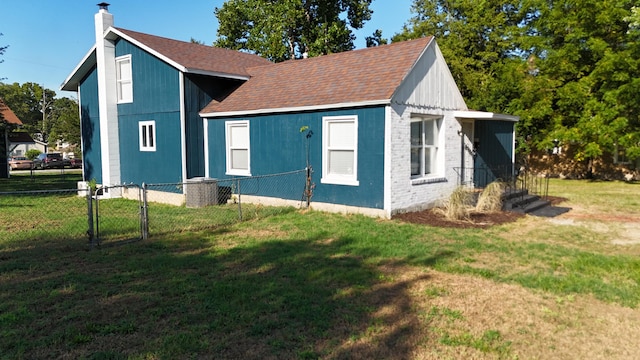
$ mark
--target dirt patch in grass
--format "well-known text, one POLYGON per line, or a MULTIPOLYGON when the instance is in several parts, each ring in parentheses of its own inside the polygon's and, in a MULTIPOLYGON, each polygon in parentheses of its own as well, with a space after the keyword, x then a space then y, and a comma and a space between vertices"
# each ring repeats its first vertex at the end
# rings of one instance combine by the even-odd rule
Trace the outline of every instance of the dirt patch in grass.
MULTIPOLYGON (((349 353, 354 358, 367 358, 371 355, 384 354, 384 358, 395 359, 393 348, 397 346, 411 350, 407 353, 413 359, 471 358, 478 359, 559 359, 578 358, 601 359, 621 359, 640 358, 640 348, 636 345, 640 330, 640 314, 637 310, 601 302, 589 296, 568 295, 558 296, 526 289, 516 285, 498 283, 475 277, 450 274, 409 267, 399 267, 388 271, 395 284, 388 284, 388 288, 398 290, 398 284, 407 297, 398 297, 396 292, 375 292, 379 296, 388 296, 388 299, 376 299, 381 304, 387 304, 375 313, 366 335, 340 345, 338 354, 349 353), (366 349, 376 349, 375 354, 369 353, 366 349)), ((327 358, 341 358, 334 353, 327 358)))
POLYGON ((428 209, 423 211, 399 214, 392 218, 412 223, 421 224, 437 227, 458 228, 485 228, 497 225, 513 222, 525 216, 519 213, 502 211, 481 213, 471 213, 469 220, 452 220, 448 219, 440 212, 435 209, 428 209))

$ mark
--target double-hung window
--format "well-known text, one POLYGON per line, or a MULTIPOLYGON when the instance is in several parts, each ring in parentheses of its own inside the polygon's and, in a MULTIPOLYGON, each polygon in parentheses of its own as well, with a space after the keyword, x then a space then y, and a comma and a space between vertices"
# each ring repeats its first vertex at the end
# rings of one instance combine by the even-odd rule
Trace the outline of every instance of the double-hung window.
POLYGON ((249 121, 243 120, 245 121, 230 121, 226 122, 226 172, 230 175, 250 175, 250 142, 249 121))
POLYGON ((155 121, 140 121, 139 124, 139 145, 140 151, 156 151, 156 130, 155 121))
POLYGON ((133 101, 132 67, 131 62, 131 55, 127 55, 116 58, 116 75, 117 97, 117 103, 128 103, 133 101))
POLYGON ((326 183, 355 186, 359 185, 357 174, 358 164, 358 116, 333 116, 331 117, 323 117, 322 138, 323 136, 323 155, 322 160, 323 169, 321 182, 326 183))
POLYGON ((411 121, 411 127, 410 131, 411 141, 411 178, 419 178, 433 176, 437 176, 441 170, 441 157, 440 130, 441 118, 429 117, 422 118, 414 117, 411 121))

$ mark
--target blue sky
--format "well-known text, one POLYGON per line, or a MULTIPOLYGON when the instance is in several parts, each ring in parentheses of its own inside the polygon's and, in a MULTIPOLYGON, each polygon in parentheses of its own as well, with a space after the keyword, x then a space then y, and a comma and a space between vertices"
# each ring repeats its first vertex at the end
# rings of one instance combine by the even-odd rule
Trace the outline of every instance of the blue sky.
MULTIPOLYGON (((94 44, 94 14, 98 11, 97 0, 2 0, 2 20, 0 24, 0 46, 10 45, 4 55, 0 57, 0 77, 4 83, 18 83, 33 82, 55 91, 59 96, 75 96, 75 94, 58 90, 60 85, 94 44)), ((150 34, 186 41, 192 38, 210 44, 215 40, 218 23, 212 11, 223 4, 224 0, 189 0, 185 1, 165 0, 111 0, 109 10, 114 16, 115 26, 150 34)), ((374 13, 363 29, 357 32, 356 48, 365 48, 365 36, 369 36, 377 29, 382 29, 383 37, 388 38, 399 32, 410 17, 411 0, 373 0, 372 7, 374 13)))

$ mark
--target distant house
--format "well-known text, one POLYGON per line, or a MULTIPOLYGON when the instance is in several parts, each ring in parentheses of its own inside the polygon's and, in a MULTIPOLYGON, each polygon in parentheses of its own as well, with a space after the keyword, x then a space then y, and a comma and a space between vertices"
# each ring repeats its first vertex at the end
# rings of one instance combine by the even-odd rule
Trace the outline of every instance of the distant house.
MULTIPOLYGON (((508 176, 513 172, 515 116, 473 111, 467 108, 434 38, 430 37, 371 48, 275 64, 254 55, 163 38, 114 27, 112 16, 104 6, 96 15, 96 43, 64 82, 61 89, 79 92, 85 179, 104 184, 181 182, 195 177, 228 178, 270 174, 305 168, 303 145, 299 129, 306 125, 314 134, 310 141, 310 162, 315 169, 313 207, 387 217, 396 213, 428 207, 447 196, 460 184, 483 186, 497 177, 508 176)), ((266 197, 282 196, 265 192, 258 195, 266 197)))
POLYGON ((9 145, 9 156, 25 156, 26 152, 32 149, 36 149, 42 153, 47 152, 47 144, 32 138, 29 133, 22 131, 16 131, 8 133, 9 145))
POLYGON ((8 178, 9 176, 8 160, 11 150, 10 135, 13 129, 23 124, 22 123, 12 110, 6 105, 2 99, 0 99, 0 121, 3 124, 0 124, 0 178, 8 178))

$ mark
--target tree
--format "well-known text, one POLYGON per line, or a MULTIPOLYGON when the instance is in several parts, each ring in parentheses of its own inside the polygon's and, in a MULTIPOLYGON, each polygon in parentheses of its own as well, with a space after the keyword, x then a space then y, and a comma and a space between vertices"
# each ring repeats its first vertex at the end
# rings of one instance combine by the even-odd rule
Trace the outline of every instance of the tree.
MULTIPOLYGON (((0 55, 4 55, 5 52, 8 47, 8 45, 4 45, 6 46, 0 46, 0 55)), ((6 78, 0 76, 0 81, 1 81, 6 78)), ((2 59, 0 59, 0 63, 2 63, 5 61, 2 59)), ((0 37, 1 36, 4 34, 0 33, 0 37)))
POLYGON ((78 103, 73 99, 64 97, 56 99, 55 100, 52 107, 53 108, 51 116, 52 121, 49 137, 49 143, 51 144, 57 141, 64 142, 71 144, 80 144, 81 139, 80 126, 80 120, 78 110, 78 103))
POLYGON ((382 37, 382 31, 378 28, 372 35, 365 38, 366 42, 366 47, 373 47, 386 44, 388 43, 388 40, 382 37))
POLYGON ((277 62, 301 57, 305 54, 314 56, 345 51, 353 49, 355 36, 351 29, 360 29, 371 17, 372 12, 369 8, 371 0, 229 0, 219 8, 215 8, 215 14, 219 22, 218 35, 215 45, 220 47, 251 52, 277 62))
POLYGON ((28 82, 21 85, 19 83, 7 84, 0 83, 0 96, 16 115, 24 124, 23 128, 34 138, 39 138, 46 143, 51 126, 50 121, 50 115, 53 109, 53 104, 56 94, 53 90, 45 89, 34 83, 28 82))
POLYGON ((617 145, 625 146, 630 159, 640 157, 640 106, 636 98, 640 92, 640 49, 639 38, 634 29, 634 16, 638 15, 632 11, 633 0, 583 0, 579 4, 572 0, 559 0, 550 2, 539 0, 539 16, 534 22, 539 71, 547 77, 553 79, 549 91, 552 95, 549 130, 546 137, 541 139, 541 145, 553 138, 572 144, 576 151, 575 159, 589 162, 589 170, 595 159, 606 153, 612 153, 617 145))

